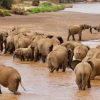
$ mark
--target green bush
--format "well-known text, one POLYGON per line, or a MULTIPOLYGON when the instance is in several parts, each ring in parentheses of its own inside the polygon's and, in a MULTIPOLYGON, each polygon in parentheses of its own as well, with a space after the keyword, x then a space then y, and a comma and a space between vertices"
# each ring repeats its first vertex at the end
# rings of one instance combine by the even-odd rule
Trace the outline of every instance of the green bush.
POLYGON ((8 9, 11 9, 13 1, 14 0, 4 0, 1 2, 1 6, 8 9))
POLYGON ((44 2, 40 4, 40 6, 45 7, 51 6, 53 5, 49 2, 44 2))
POLYGON ((62 10, 66 7, 63 5, 53 5, 51 6, 43 6, 32 8, 32 13, 47 12, 50 12, 55 11, 62 10))
POLYGON ((0 9, 0 16, 4 17, 7 16, 11 16, 10 12, 7 10, 0 9))

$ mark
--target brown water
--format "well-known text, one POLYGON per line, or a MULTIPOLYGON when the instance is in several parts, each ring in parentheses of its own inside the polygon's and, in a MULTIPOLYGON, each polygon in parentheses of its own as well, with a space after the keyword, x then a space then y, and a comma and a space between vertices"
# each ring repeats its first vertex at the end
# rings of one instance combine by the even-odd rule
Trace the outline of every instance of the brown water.
POLYGON ((86 91, 79 91, 77 86, 75 82, 75 77, 74 72, 70 69, 66 69, 66 71, 65 73, 59 72, 49 73, 48 69, 46 64, 33 62, 27 62, 13 61, 12 56, 2 55, 0 55, 0 63, 11 66, 17 69, 21 75, 22 77, 22 83, 26 89, 26 91, 24 91, 20 85, 18 91, 22 92, 21 93, 21 95, 15 95, 12 93, 7 89, 3 87, 2 86, 2 90, 3 94, 0 95, 0 100, 100 100, 100 79, 98 76, 97 79, 92 81, 92 88, 90 89, 86 89, 86 91))

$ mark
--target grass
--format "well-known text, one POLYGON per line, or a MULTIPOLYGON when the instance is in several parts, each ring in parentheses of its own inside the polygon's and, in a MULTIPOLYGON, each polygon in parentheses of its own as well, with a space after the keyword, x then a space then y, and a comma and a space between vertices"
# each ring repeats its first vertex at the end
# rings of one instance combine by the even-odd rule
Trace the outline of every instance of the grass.
POLYGON ((11 16, 11 14, 9 10, 1 9, 0 10, 0 16, 4 17, 7 16, 11 16))
POLYGON ((47 12, 54 12, 60 10, 62 10, 66 7, 62 4, 58 5, 53 4, 46 2, 48 3, 44 2, 46 3, 40 4, 40 6, 32 8, 32 11, 31 11, 34 15, 34 13, 47 12))

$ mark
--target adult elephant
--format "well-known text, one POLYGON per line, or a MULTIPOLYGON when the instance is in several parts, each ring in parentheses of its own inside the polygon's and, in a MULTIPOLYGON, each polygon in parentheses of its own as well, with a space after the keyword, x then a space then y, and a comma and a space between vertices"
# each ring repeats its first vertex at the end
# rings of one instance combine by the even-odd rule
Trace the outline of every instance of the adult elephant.
POLYGON ((82 37, 82 31, 86 29, 90 29, 92 27, 90 25, 82 24, 84 25, 73 26, 68 29, 68 35, 67 39, 68 41, 71 35, 74 41, 75 39, 74 35, 78 34, 79 38, 79 41, 81 41, 82 37))
POLYGON ((35 47, 35 54, 34 52, 35 56, 34 57, 35 61, 39 60, 40 56, 41 57, 43 62, 47 61, 46 60, 46 58, 50 51, 52 51, 53 47, 57 45, 60 45, 60 41, 56 38, 43 38, 38 41, 36 46, 35 47), (37 60, 37 58, 38 58, 38 59, 37 60))
POLYGON ((91 79, 93 80, 96 76, 100 76, 100 59, 96 58, 93 58, 88 61, 91 61, 93 63, 94 67, 94 68, 91 75, 91 79))
MULTIPOLYGON (((23 87, 21 83, 21 76, 17 70, 11 67, 3 65, 0 65, 0 84, 5 87, 6 87, 12 92, 15 94, 19 94, 19 92, 17 92, 19 84, 21 84, 22 88, 23 87)), ((1 86, 0 89, 0 95, 2 93, 1 90, 1 86)))
POLYGON ((82 44, 83 45, 76 46, 74 49, 74 59, 78 59, 83 60, 84 58, 85 56, 86 58, 87 53, 90 48, 89 47, 82 44))
POLYGON ((92 26, 90 29, 91 35, 93 33, 92 30, 93 29, 97 31, 98 32, 100 32, 100 26, 99 25, 97 26, 92 26))
POLYGON ((97 48, 91 48, 87 53, 86 57, 82 60, 86 61, 92 58, 100 58, 100 50, 97 48))
POLYGON ((79 60, 75 60, 73 61, 72 62, 70 67, 73 71, 74 70, 76 77, 76 83, 80 91, 81 90, 85 90, 87 85, 88 88, 91 88, 90 78, 92 74, 92 72, 94 69, 94 64, 90 61, 82 61, 82 62, 79 60))
POLYGON ((3 48, 6 48, 7 44, 7 42, 8 32, 0 32, 0 50, 3 51, 3 48), (3 46, 4 46, 5 47, 3 47, 3 46))
POLYGON ((71 60, 72 59, 72 55, 70 54, 72 54, 70 49, 66 49, 66 47, 59 45, 60 46, 56 46, 53 51, 52 51, 48 54, 47 59, 48 67, 51 73, 55 71, 53 70, 59 71, 59 69, 62 69, 63 72, 65 72, 66 67, 70 65, 67 64, 69 64, 69 60, 71 60), (69 58, 70 58, 71 59, 69 59, 69 58))

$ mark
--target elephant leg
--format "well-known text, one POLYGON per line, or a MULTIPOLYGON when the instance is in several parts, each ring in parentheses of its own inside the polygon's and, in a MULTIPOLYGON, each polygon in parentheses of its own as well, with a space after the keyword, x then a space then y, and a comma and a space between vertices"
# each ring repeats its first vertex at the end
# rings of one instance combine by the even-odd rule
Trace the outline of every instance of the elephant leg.
POLYGON ((12 92, 17 95, 20 95, 20 92, 17 92, 19 84, 19 80, 17 79, 15 80, 11 80, 8 86, 8 89, 12 92))
POLYGON ((82 91, 82 79, 81 81, 80 76, 77 77, 76 75, 77 79, 76 77, 76 83, 80 91, 81 89, 82 91))
POLYGON ((91 88, 90 78, 89 76, 87 87, 90 88, 91 88))
POLYGON ((57 67, 56 70, 58 72, 60 67, 57 67))
POLYGON ((64 65, 62 65, 62 72, 65 72, 66 68, 66 66, 64 65))
POLYGON ((0 88, 0 94, 2 94, 1 89, 1 85, 0 88))
POLYGON ((79 33, 79 41, 81 41, 81 35, 83 34, 79 33))
POLYGON ((39 50, 35 51, 34 58, 35 61, 38 61, 40 57, 39 51, 37 51, 39 50))
POLYGON ((50 72, 51 73, 53 73, 55 69, 52 65, 50 72))
POLYGON ((67 41, 69 41, 70 35, 70 34, 69 32, 67 39, 67 41))
POLYGON ((96 72, 94 70, 91 74, 91 75, 90 79, 93 80, 94 80, 95 76, 96 76, 96 72))
POLYGON ((75 40, 74 33, 73 35, 72 33, 72 37, 75 42, 75 40))
POLYGON ((47 56, 42 56, 42 60, 44 64, 45 63, 46 57, 47 56))
POLYGON ((1 45, 1 53, 3 50, 3 43, 1 43, 0 47, 1 45))

